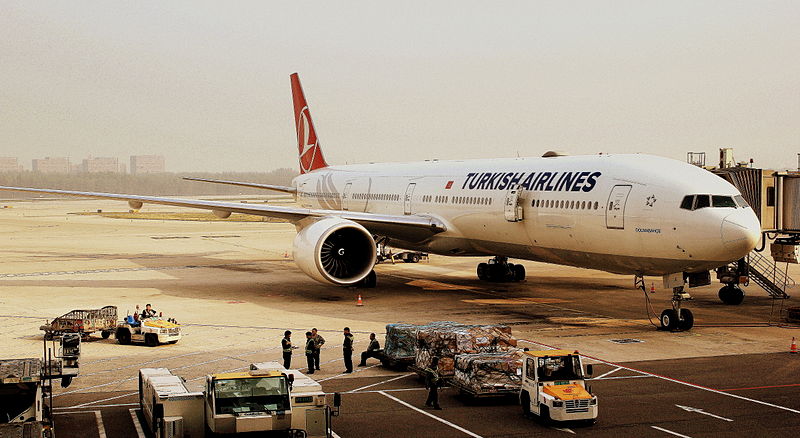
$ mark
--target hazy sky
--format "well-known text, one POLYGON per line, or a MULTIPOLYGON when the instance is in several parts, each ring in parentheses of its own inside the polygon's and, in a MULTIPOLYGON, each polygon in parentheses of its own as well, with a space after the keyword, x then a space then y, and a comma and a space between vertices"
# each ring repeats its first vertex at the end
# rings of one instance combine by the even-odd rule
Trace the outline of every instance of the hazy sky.
POLYGON ((132 154, 165 154, 168 170, 249 171, 298 166, 288 74, 299 71, 328 163, 538 155, 552 148, 575 154, 606 152, 644 152, 684 159, 687 151, 706 151, 713 163, 721 146, 732 146, 739 161, 753 156, 762 167, 795 167, 800 146, 800 1, 480 1, 253 1, 202 2, 198 1, 0 1, 0 156, 19 156, 28 169, 32 157, 69 155, 76 162, 88 155, 126 157, 132 154))

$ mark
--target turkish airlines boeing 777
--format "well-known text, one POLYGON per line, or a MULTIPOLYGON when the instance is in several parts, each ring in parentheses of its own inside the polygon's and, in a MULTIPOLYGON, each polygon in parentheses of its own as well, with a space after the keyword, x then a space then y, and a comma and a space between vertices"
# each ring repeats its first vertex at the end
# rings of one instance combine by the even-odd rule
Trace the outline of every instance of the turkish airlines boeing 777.
POLYGON ((481 263, 477 268, 480 279, 524 279, 524 266, 507 263, 508 257, 601 270, 621 274, 665 276, 665 286, 674 287, 673 309, 665 310, 660 321, 665 328, 692 328, 692 313, 680 307, 685 274, 702 273, 742 258, 755 247, 761 232, 759 220, 734 186, 701 168, 675 160, 645 155, 562 156, 551 152, 540 158, 511 158, 329 166, 325 160, 297 74, 291 79, 301 173, 289 187, 230 181, 205 181, 269 189, 294 194, 299 207, 288 207, 118 194, 12 187, 0 187, 5 190, 124 200, 137 209, 148 203, 212 210, 221 217, 236 213, 283 218, 297 226, 293 254, 299 268, 315 280, 341 285, 375 286, 376 239, 385 238, 395 247, 452 256, 493 256, 489 263, 481 263))

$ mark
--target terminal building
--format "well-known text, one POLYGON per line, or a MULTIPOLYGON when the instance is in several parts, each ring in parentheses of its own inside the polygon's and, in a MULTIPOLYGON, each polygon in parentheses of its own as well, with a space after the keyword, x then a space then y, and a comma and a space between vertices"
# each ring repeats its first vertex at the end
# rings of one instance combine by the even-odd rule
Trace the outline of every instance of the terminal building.
POLYGON ((130 174, 161 173, 165 172, 165 160, 163 155, 138 155, 130 157, 130 174))
POLYGON ((19 172, 23 170, 22 164, 19 164, 18 158, 14 157, 0 157, 0 172, 19 172))
POLYGON ((44 157, 46 158, 32 160, 32 169, 34 172, 47 173, 70 173, 71 169, 69 158, 63 157, 44 157))
POLYGON ((124 165, 119 164, 119 159, 115 157, 94 157, 90 156, 89 158, 83 160, 80 171, 84 173, 102 173, 106 172, 115 173, 124 173, 124 165))

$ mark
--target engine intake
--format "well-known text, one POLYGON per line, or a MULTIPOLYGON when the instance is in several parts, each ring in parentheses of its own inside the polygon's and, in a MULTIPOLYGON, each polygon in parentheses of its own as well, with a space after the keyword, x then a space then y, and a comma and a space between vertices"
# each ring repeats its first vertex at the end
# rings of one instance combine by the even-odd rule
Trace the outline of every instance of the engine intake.
POLYGON ((376 262, 376 244, 371 234, 361 225, 352 221, 336 217, 328 217, 317 221, 303 228, 297 235, 294 241, 293 253, 295 261, 302 271, 317 281, 339 285, 350 285, 358 282, 366 277, 372 270, 376 262))

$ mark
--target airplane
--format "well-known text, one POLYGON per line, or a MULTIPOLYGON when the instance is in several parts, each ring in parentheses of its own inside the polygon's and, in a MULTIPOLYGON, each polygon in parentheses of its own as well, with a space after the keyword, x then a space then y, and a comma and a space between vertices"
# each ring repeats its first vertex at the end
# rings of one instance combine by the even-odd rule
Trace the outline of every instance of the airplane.
POLYGON ((449 256, 491 256, 490 260, 477 266, 478 278, 491 281, 524 280, 525 266, 507 262, 511 258, 579 267, 635 276, 643 290, 643 276, 664 276, 664 287, 673 289, 672 309, 662 311, 660 322, 663 329, 688 330, 693 326, 693 314, 680 303, 689 296, 684 291, 685 282, 710 285, 710 270, 745 257, 758 243, 761 231, 759 220, 734 185, 703 169, 677 160, 642 154, 611 154, 570 156, 551 151, 539 157, 459 160, 428 160, 421 162, 330 165, 326 162, 297 73, 290 75, 299 158, 300 174, 287 186, 189 178, 201 181, 267 189, 292 194, 298 206, 274 206, 121 194, 14 187, 0 187, 7 190, 127 201, 134 210, 148 203, 210 210, 220 218, 236 213, 281 218, 292 222, 298 230, 293 245, 294 260, 303 273, 320 282, 343 286, 376 287, 376 241, 390 242, 393 247, 449 256))

